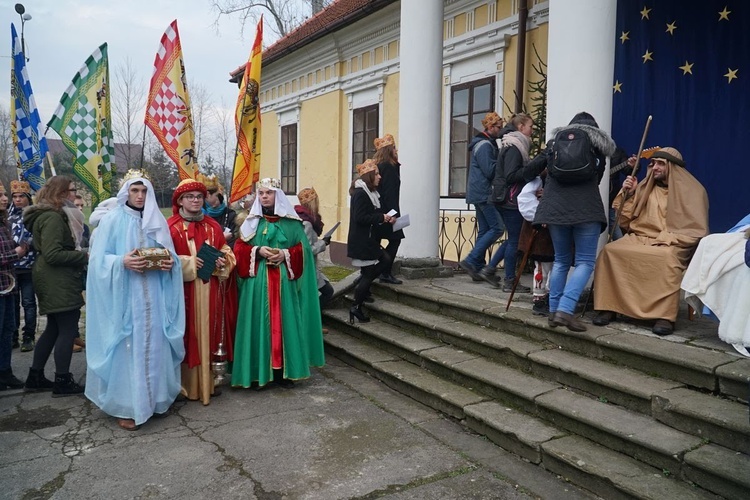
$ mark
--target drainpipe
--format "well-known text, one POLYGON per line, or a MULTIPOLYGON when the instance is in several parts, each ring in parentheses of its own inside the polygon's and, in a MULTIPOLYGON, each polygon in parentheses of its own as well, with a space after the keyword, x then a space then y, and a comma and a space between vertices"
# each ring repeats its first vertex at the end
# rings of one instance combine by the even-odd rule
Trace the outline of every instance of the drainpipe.
POLYGON ((526 27, 528 15, 528 11, 527 0, 520 0, 519 4, 518 21, 518 37, 517 60, 517 68, 515 90, 516 97, 515 108, 515 113, 520 113, 522 110, 525 82, 525 66, 526 44, 526 27))

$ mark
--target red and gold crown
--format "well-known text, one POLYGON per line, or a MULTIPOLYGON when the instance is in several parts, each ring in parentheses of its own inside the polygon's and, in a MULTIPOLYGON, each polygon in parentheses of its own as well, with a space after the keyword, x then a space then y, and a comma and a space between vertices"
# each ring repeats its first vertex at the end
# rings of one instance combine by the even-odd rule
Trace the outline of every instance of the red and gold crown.
POLYGON ((16 193, 31 194, 31 189, 29 184, 27 181, 13 180, 10 183, 10 190, 11 194, 16 193))
POLYGON ((378 169, 377 163, 371 159, 366 159, 363 163, 356 166, 357 173, 360 177, 365 174, 369 172, 374 171, 378 169))
POLYGON ((317 193, 314 188, 310 187, 309 188, 305 188, 301 190, 298 194, 298 199, 301 204, 306 204, 312 201, 318 197, 317 193))
POLYGON ((208 191, 217 191, 223 194, 223 188, 215 174, 205 175, 199 172, 196 176, 196 180, 203 183, 208 191))
POLYGON ((381 138, 376 138, 374 141, 374 145, 377 150, 390 145, 395 145, 395 140, 392 134, 387 134, 381 138))

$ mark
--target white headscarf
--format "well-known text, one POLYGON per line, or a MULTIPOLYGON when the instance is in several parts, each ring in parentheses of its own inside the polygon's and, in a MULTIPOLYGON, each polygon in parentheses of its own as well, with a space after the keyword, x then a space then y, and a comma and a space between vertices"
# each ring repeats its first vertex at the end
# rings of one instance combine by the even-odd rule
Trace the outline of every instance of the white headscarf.
MULTIPOLYGON (((256 192, 255 200, 246 219, 240 227, 240 237, 246 241, 252 238, 255 234, 260 220, 263 216, 262 207, 259 197, 256 192)), ((272 186, 258 184, 265 189, 273 189, 275 192, 275 198, 274 213, 276 216, 289 218, 301 221, 293 206, 286 196, 282 189, 272 186)))
POLYGON ((137 182, 143 183, 147 188, 146 200, 142 216, 142 228, 147 235, 166 248, 173 248, 173 245, 169 229, 165 218, 159 209, 156 199, 154 189, 151 183, 148 179, 141 177, 135 177, 126 181, 120 189, 117 195, 117 202, 118 206, 124 206, 128 200, 129 196, 129 189, 131 185, 137 182))
POLYGON ((117 206, 117 197, 111 197, 99 203, 93 211, 90 216, 89 220, 89 224, 93 229, 98 225, 103 216, 117 206))

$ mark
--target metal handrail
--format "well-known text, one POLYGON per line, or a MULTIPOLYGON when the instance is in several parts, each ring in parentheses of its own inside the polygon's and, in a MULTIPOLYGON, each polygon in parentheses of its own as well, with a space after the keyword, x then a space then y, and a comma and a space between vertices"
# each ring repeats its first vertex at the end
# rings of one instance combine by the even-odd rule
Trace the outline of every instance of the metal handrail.
MULTIPOLYGON (((449 249, 455 250, 456 261, 450 260, 449 262, 455 264, 462 259, 465 251, 465 246, 469 244, 467 255, 474 247, 478 231, 478 225, 475 211, 468 209, 461 209, 457 210, 449 209, 440 209, 440 215, 439 244, 438 252, 441 264, 445 265, 449 249)), ((488 262, 494 252, 495 248, 505 240, 506 236, 505 233, 501 238, 487 249, 486 261, 488 262)))

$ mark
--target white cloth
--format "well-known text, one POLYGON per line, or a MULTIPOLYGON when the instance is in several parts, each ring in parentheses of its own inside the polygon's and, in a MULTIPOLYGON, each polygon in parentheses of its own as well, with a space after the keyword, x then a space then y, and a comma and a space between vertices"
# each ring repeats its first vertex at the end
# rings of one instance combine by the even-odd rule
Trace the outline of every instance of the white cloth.
MULTIPOLYGON (((262 207, 259 196, 255 196, 252 206, 246 219, 240 227, 240 237, 246 242, 255 235, 260 220, 263 216, 262 207)), ((272 188, 275 192, 275 196, 274 215, 281 217, 289 218, 301 221, 292 204, 288 199, 282 189, 276 188, 272 188)))
POLYGON ((536 192, 544 186, 540 177, 536 177, 536 178, 524 185, 524 186, 517 198, 518 207, 519 211, 524 219, 530 222, 533 222, 536 211, 539 204, 539 200, 536 195, 536 192))
POLYGON ((357 179, 354 184, 355 188, 362 188, 369 198, 375 208, 377 209, 381 207, 380 200, 380 194, 376 191, 370 191, 366 183, 361 179, 357 179))
POLYGON ((504 135, 501 139, 501 143, 502 147, 516 146, 522 156, 523 165, 525 166, 529 161, 529 152, 531 143, 529 138, 520 132, 518 131, 513 131, 504 135))
POLYGON ((117 197, 111 197, 99 203, 95 209, 94 209, 89 218, 89 224, 93 229, 98 225, 104 215, 117 206, 117 197))
POLYGON ((137 182, 143 183, 147 188, 146 200, 142 214, 142 220, 141 229, 147 236, 166 248, 173 248, 173 244, 169 229, 166 220, 160 210, 157 203, 153 186, 148 179, 135 177, 126 181, 120 189, 116 197, 118 206, 125 206, 129 196, 129 189, 131 185, 137 182))
POLYGON ((685 292, 686 300, 699 315, 704 304, 713 312, 720 321, 718 334, 720 339, 732 345, 741 353, 749 355, 747 349, 750 345, 750 268, 744 263, 744 253, 746 241, 743 233, 723 233, 706 236, 701 240, 681 283, 681 287, 685 292))

